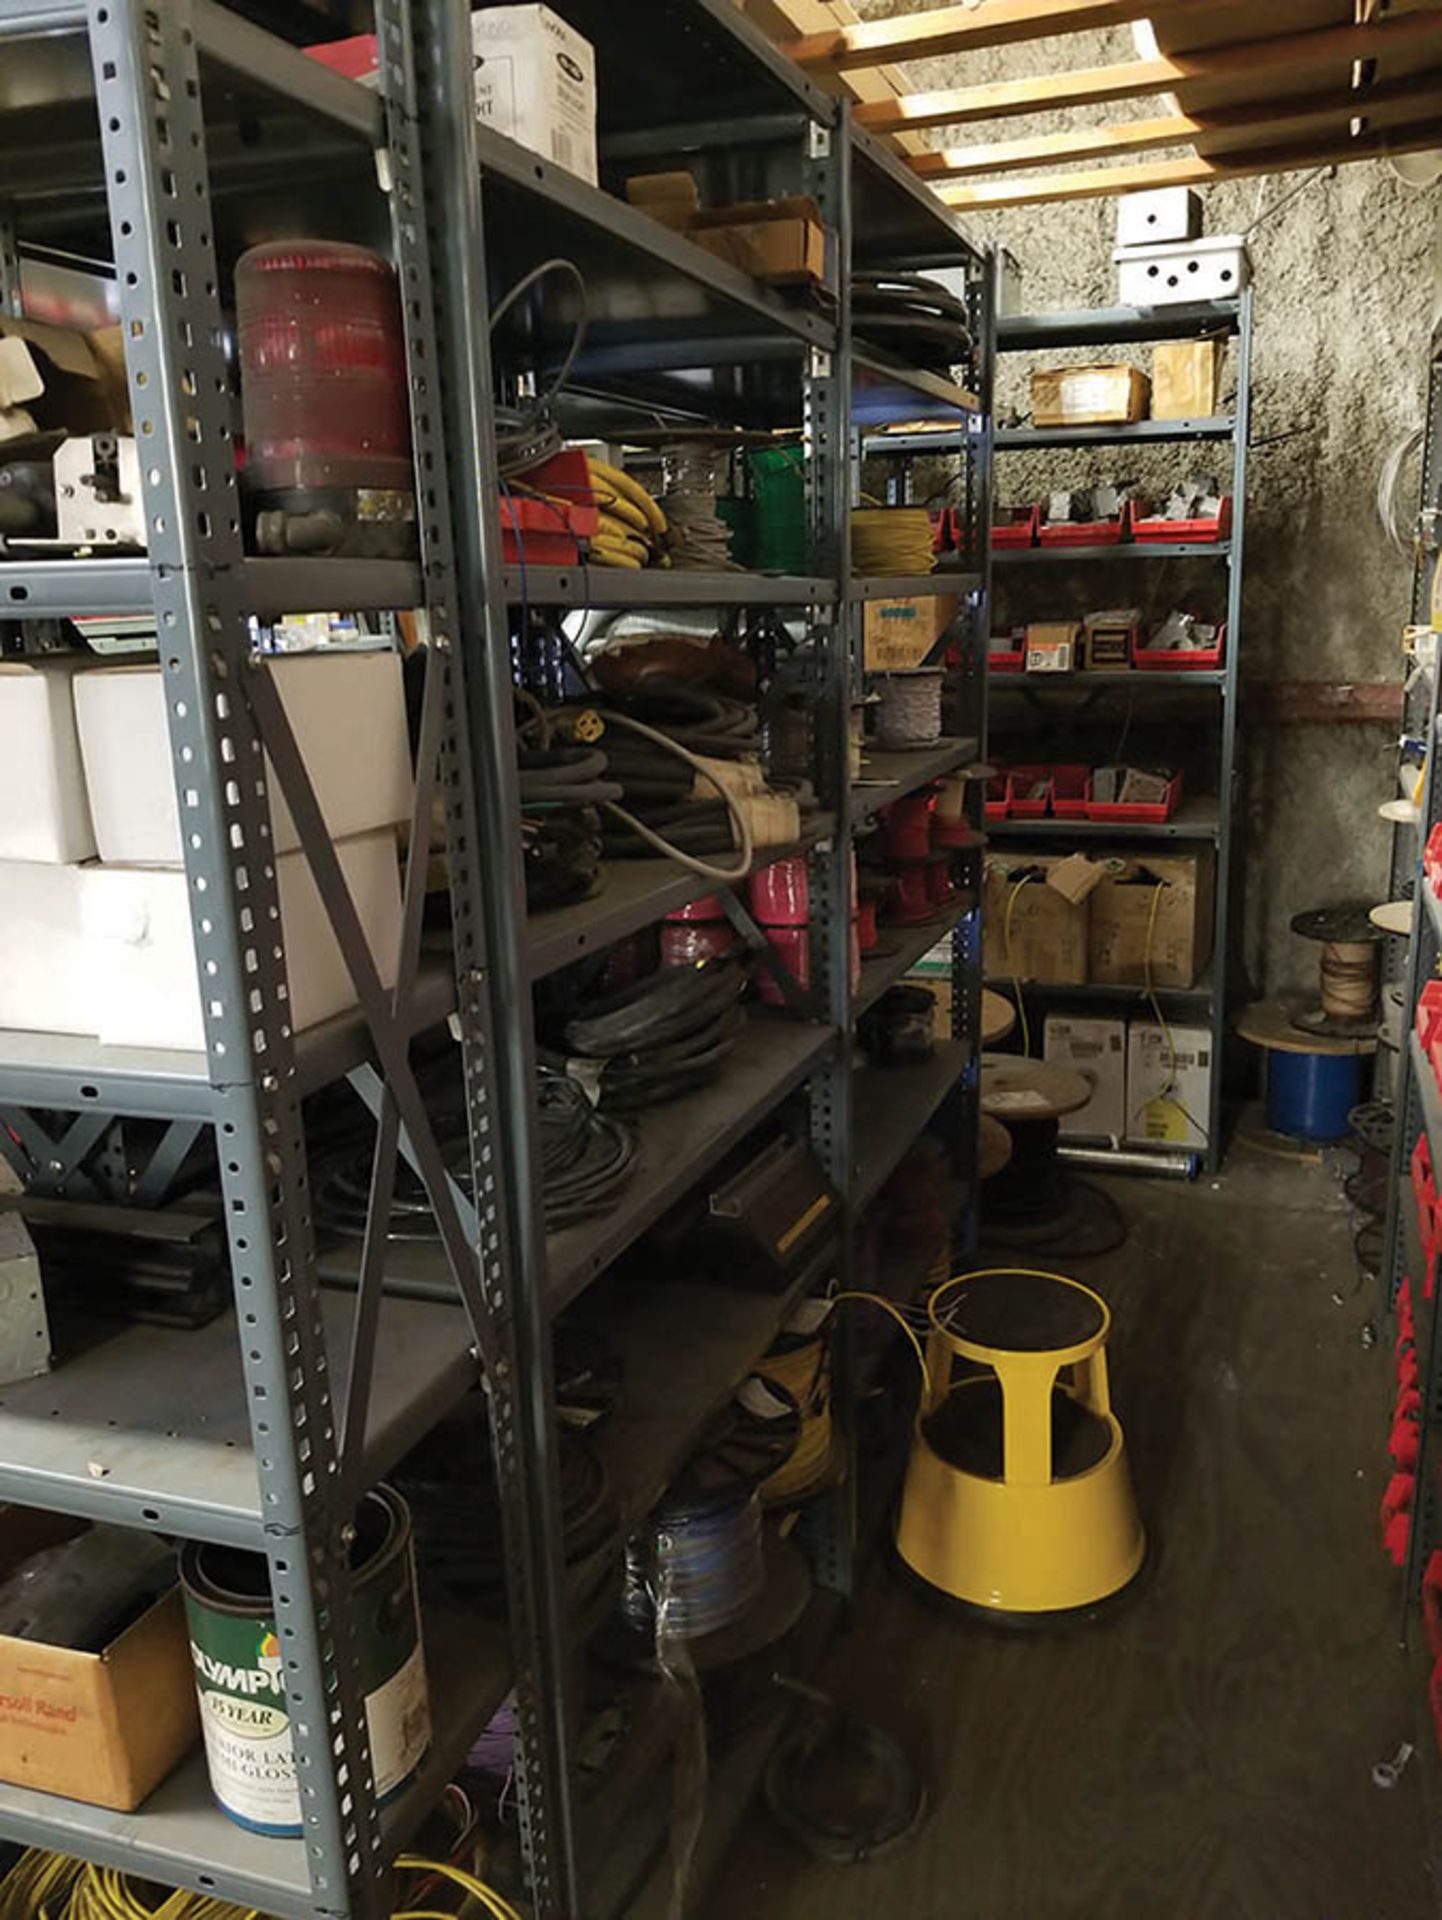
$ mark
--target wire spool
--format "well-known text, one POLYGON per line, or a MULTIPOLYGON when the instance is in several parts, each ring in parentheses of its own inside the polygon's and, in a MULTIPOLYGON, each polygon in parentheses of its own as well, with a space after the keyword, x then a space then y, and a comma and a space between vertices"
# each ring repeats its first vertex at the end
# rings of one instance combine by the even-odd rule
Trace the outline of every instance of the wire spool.
POLYGON ((941 720, 943 673, 942 669, 919 669, 879 676, 880 702, 877 719, 876 735, 878 744, 885 750, 918 750, 935 745, 941 736, 941 720))
POLYGON ((1355 904, 1309 910, 1296 914, 1290 923, 1293 933, 1321 944, 1319 1005, 1301 1009, 1293 1018, 1301 1031, 1317 1034, 1348 1035, 1376 1031, 1380 932, 1371 922, 1366 903, 1355 904))
POLYGON ((983 1053, 981 1115, 1004 1126, 1011 1139, 1011 1156, 985 1180, 983 1241, 998 1248, 1020 1247, 1088 1258, 1114 1249, 1125 1236, 1121 1212, 1108 1194, 1075 1176, 1058 1155, 1060 1118, 1085 1106, 1093 1093, 1088 1079, 1072 1070, 1019 1056, 983 1053))
POLYGON ((724 450, 702 441, 677 440, 662 447, 664 493, 661 504, 668 523, 668 550, 674 570, 741 571, 731 557, 731 528, 719 515, 717 503, 724 450))
POLYGON ((796 1403, 800 1421, 800 1434, 792 1455, 762 1483, 759 1493, 763 1507, 798 1505, 834 1478, 837 1465, 837 1438, 831 1411, 831 1353, 828 1322, 811 1332, 786 1332, 756 1366, 756 1373, 796 1403))
POLYGON ((871 576, 895 576, 929 574, 935 569, 932 520, 927 509, 905 507, 885 508, 862 507, 853 510, 851 521, 851 561, 856 573, 871 576))

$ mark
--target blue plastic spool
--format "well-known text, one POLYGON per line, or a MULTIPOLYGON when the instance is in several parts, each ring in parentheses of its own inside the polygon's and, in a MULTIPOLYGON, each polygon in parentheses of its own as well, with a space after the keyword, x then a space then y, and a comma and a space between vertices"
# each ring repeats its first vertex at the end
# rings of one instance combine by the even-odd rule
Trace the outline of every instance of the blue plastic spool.
POLYGON ((1266 1123, 1276 1133, 1312 1141, 1327 1142, 1343 1139, 1350 1132, 1349 1115, 1363 1097, 1363 1057, 1356 1053, 1307 1052, 1273 1049, 1267 1054, 1266 1123))

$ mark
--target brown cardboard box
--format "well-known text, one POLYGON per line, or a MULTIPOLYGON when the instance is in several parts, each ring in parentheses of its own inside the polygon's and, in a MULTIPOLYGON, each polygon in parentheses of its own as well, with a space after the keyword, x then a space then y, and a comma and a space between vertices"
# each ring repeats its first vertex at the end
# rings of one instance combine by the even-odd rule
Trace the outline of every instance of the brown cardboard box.
POLYGON ((631 176, 624 182, 627 201, 664 226, 679 232, 687 231, 700 209, 699 189, 694 176, 686 170, 631 176))
POLYGON ((1159 342, 1153 348, 1153 382, 1152 417, 1158 419, 1198 419, 1216 415, 1222 360, 1222 343, 1217 340, 1159 342))
POLYGON ((18 440, 34 429, 82 434, 108 430, 129 431, 129 420, 119 328, 109 328, 93 334, 0 314, 0 440, 18 440))
POLYGON ((1031 377, 1032 423, 1039 428, 1097 424, 1124 424, 1146 418, 1151 384, 1146 374, 1129 365, 1111 364, 1036 371, 1031 377))
POLYGON ((1045 883, 1045 875, 1070 856, 1033 855, 1019 850, 1003 858, 994 855, 987 861, 983 909, 985 974, 990 978, 1005 982, 1014 978, 1044 984, 1079 985, 1086 982, 1090 900, 1076 904, 1045 883), (1020 885, 1023 875, 1029 873, 1037 876, 1020 885))
POLYGON ((1155 986, 1186 989, 1194 986, 1211 957, 1215 890, 1215 853, 1207 850, 1193 854, 1155 857, 1125 862, 1120 873, 1111 872, 1091 896, 1088 946, 1090 982, 1108 985, 1144 985, 1146 978, 1149 939, 1151 980, 1155 986), (1164 883, 1162 897, 1152 916, 1155 888, 1138 877, 1152 874, 1164 883))
POLYGON ((959 604, 958 595, 936 594, 866 602, 864 610, 864 665, 867 672, 904 671, 920 666, 955 619, 959 604))
POLYGON ((702 211, 692 222, 689 235, 697 245, 756 278, 768 281, 825 281, 826 231, 816 204, 806 196, 797 196, 773 201, 743 203, 702 211))
POLYGON ((1130 668, 1141 617, 1139 609, 1118 609, 1088 613, 1083 622, 1080 666, 1089 670, 1116 670, 1130 668))
POLYGON ((1078 624, 1066 622, 1036 622, 1025 627, 1025 669, 1026 673, 1074 671, 1079 662, 1082 629, 1078 624))
MULTIPOLYGON (((198 1739, 199 1729, 194 1681, 179 1587, 160 1599, 100 1654, 84 1653, 0 1635, 0 1780, 125 1812, 134 1811, 198 1739)), ((84 1530, 84 1522, 34 1510, 0 1506, 0 1578, 36 1550, 58 1544, 84 1530)))

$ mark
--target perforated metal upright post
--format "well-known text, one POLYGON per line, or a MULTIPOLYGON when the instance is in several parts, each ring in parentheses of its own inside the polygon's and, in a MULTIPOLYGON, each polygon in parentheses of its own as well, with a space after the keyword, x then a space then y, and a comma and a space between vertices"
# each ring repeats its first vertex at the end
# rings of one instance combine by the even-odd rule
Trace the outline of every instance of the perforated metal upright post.
POLYGON ((380 0, 379 17, 387 48, 389 128, 403 206, 399 234, 409 323, 415 338, 436 342, 421 453, 426 578, 434 635, 452 648, 454 797, 450 846, 462 1037, 480 1237, 481 1281, 497 1344, 487 1386, 505 1553, 519 1739, 517 1778, 523 1842, 535 1909, 546 1920, 574 1920, 578 1913, 566 1651, 569 1641, 535 1103, 535 1085, 508 620, 500 553, 499 490, 494 441, 482 181, 476 149, 469 8, 465 0, 380 0))
POLYGON ((211 220, 196 44, 188 0, 89 0, 88 22, 158 632, 195 947, 201 976, 206 1043, 241 1347, 304 1823, 304 1840, 316 1907, 340 1913, 379 1911, 374 1864, 381 1840, 351 1622, 343 1514, 337 1506, 335 1432, 320 1318, 263 758, 241 685, 249 654, 239 508, 211 220))

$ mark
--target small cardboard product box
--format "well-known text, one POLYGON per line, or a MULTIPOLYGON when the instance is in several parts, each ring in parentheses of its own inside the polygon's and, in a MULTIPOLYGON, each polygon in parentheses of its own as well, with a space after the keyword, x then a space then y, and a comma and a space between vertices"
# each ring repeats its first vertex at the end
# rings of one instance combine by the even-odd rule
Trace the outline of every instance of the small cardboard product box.
POLYGON ((1080 1073, 1093 1087, 1092 1098, 1079 1110, 1060 1119, 1062 1136, 1119 1141, 1126 1128, 1126 1097, 1127 1028, 1125 1020, 1110 1018, 1082 1018, 1052 1013, 1044 1021, 1044 1060, 1080 1073))
POLYGON ((1183 420, 1207 418, 1216 415, 1221 375, 1223 347, 1221 340, 1211 340, 1158 342, 1153 349, 1152 390, 1152 417, 1161 420, 1183 420))
POLYGON ((0 1006, 0 1029, 95 1035, 96 1007, 84 927, 84 889, 89 867, 4 860, 0 862, 0 1006))
POLYGON ((1082 624, 1082 633, 1080 666, 1088 671, 1130 669, 1141 618, 1140 610, 1134 607, 1093 612, 1086 615, 1082 624))
POLYGON ((625 182, 626 201, 661 224, 677 232, 686 232, 701 209, 698 182, 688 170, 674 171, 631 176, 625 182))
POLYGON ((1213 1060, 1210 1030, 1201 1027, 1173 1026, 1169 1032, 1151 1022, 1133 1021, 1129 1029, 1127 1063, 1127 1113, 1125 1139, 1132 1144, 1152 1144, 1202 1148, 1206 1146, 1213 1060))
POLYGON ((1025 672, 1030 673, 1061 673, 1073 671, 1079 665, 1082 631, 1078 624, 1069 622, 1041 622, 1029 624, 1025 629, 1025 672))
MULTIPOLYGON (((136 1810, 200 1736, 195 1687, 179 1587, 164 1595, 98 1654, 0 1635, 0 1780, 127 1813, 136 1810)), ((85 1523, 37 1510, 0 1507, 0 1579, 32 1554, 82 1533, 85 1523)))
POLYGON ((824 283, 826 275, 826 229, 815 201, 806 196, 793 196, 774 200, 742 203, 705 210, 696 216, 690 227, 690 237, 700 247, 757 279, 782 283, 805 282, 824 283))
POLYGON ((984 967, 988 978, 1004 982, 1015 979, 1039 984, 1080 985, 1086 982, 1089 900, 1072 900, 1048 883, 1052 872, 1070 858, 1020 852, 1010 857, 987 861, 983 905, 984 967))
POLYGON ((1106 364, 1034 371, 1031 381, 1032 422, 1038 428, 1104 424, 1126 424, 1146 418, 1151 384, 1146 374, 1128 364, 1106 364))
POLYGON ((1088 980, 1101 985, 1144 985, 1149 971, 1154 986, 1184 989, 1194 986, 1211 958, 1215 885, 1215 852, 1209 848, 1193 853, 1108 863, 1108 872, 1091 897, 1088 945, 1088 980))
POLYGON ((594 186, 598 184, 596 129, 597 92, 595 54, 591 43, 546 5, 526 4, 486 7, 471 14, 476 119, 594 186))
POLYGON ((904 671, 921 666, 957 616, 959 596, 938 594, 866 602, 864 610, 864 665, 867 672, 904 671))
MULTIPOLYGON (((182 869, 99 866, 86 869, 83 902, 90 989, 100 1041, 112 1045, 193 1051, 205 1049, 206 1019, 191 920, 188 880, 182 869)), ((357 996, 304 853, 292 851, 276 859, 282 940, 285 952, 290 1026, 298 1033, 355 1005, 357 996)), ((383 985, 393 986, 397 972, 401 916, 401 894, 396 836, 391 827, 336 843, 338 860, 383 985)))
MULTIPOLYGON (((333 838, 343 839, 408 820, 411 811, 412 779, 400 656, 389 650, 333 651, 278 656, 263 671, 271 672, 333 838)), ((184 858, 161 671, 158 667, 124 666, 91 671, 78 677, 75 704, 90 807, 100 857, 106 864, 179 866, 184 858)), ((281 854, 299 846, 299 832, 268 765, 274 844, 281 854)))
POLYGON ((77 736, 72 668, 59 662, 36 667, 14 662, 0 665, 0 859, 72 864, 93 857, 96 847, 77 736))

